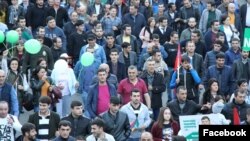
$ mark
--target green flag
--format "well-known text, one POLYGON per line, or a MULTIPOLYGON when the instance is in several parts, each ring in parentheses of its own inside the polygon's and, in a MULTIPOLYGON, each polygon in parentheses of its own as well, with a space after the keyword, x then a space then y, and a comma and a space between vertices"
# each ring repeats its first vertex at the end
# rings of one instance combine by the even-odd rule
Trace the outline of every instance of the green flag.
POLYGON ((242 49, 244 50, 242 51, 250 51, 250 28, 245 28, 244 36, 244 40, 242 41, 244 41, 242 49))

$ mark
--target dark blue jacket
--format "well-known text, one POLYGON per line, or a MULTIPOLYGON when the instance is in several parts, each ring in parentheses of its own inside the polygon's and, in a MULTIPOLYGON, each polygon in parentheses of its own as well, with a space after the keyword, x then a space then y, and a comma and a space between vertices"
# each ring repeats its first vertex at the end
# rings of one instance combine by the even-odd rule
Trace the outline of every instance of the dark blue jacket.
MULTIPOLYGON (((99 91, 97 90, 99 90, 98 86, 99 88, 99 83, 97 83, 95 84, 91 86, 90 86, 88 94, 87 103, 87 109, 90 115, 90 116, 92 119, 96 117, 97 115, 97 109, 98 99, 99 91)), ((110 97, 112 96, 116 96, 117 95, 115 86, 111 84, 107 83, 109 89, 110 97)))
POLYGON ((232 74, 232 70, 230 66, 226 66, 226 65, 223 67, 221 75, 220 74, 216 66, 217 65, 214 65, 209 67, 203 80, 205 81, 203 81, 205 85, 206 86, 207 86, 207 82, 212 78, 216 78, 219 82, 219 88, 224 96, 229 95, 227 94, 231 95, 234 91, 235 85, 234 86, 235 81, 232 74))
POLYGON ((225 52, 225 58, 226 56, 225 60, 225 64, 229 66, 232 66, 235 60, 241 59, 241 51, 239 50, 235 53, 231 47, 229 50, 225 52))

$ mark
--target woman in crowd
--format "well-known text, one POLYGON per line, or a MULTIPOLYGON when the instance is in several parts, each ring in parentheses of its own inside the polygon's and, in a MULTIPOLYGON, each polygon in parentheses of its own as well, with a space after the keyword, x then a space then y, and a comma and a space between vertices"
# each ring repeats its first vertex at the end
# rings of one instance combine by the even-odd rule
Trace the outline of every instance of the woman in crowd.
POLYGON ((56 62, 55 63, 54 68, 52 71, 52 72, 51 76, 54 81, 56 86, 61 90, 62 94, 62 99, 59 100, 59 103, 56 104, 57 113, 59 114, 61 118, 69 114, 70 112, 70 105, 71 95, 75 94, 76 92, 77 87, 78 89, 79 84, 76 79, 74 72, 71 68, 68 67, 68 63, 64 59, 60 59, 56 62))
POLYGON ((47 73, 47 76, 51 76, 51 74, 52 70, 48 69, 47 61, 43 58, 40 58, 37 63, 37 66, 40 66, 45 68, 47 73))
POLYGON ((36 112, 38 111, 39 103, 38 101, 41 96, 48 96, 50 91, 51 93, 52 91, 53 85, 53 82, 51 78, 47 76, 46 68, 39 66, 37 66, 34 71, 31 80, 31 88, 33 92, 33 97, 34 111, 36 112))
POLYGON ((152 35, 155 29, 156 23, 155 19, 152 17, 151 16, 148 20, 148 22, 146 26, 142 28, 142 29, 139 35, 140 39, 143 41, 142 48, 146 48, 148 45, 148 43, 150 43, 152 39, 152 35))
POLYGON ((165 140, 172 139, 172 136, 177 135, 180 129, 178 124, 175 120, 174 122, 171 112, 171 110, 167 107, 162 107, 159 114, 158 119, 154 124, 151 130, 152 136, 153 134, 154 141, 160 141, 165 140))

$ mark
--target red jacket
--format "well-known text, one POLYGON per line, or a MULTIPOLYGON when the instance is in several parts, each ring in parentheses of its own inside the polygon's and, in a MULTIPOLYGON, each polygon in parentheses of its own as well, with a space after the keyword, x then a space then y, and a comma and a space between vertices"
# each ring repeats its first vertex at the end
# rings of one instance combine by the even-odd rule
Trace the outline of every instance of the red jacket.
MULTIPOLYGON (((162 128, 159 127, 156 121, 153 125, 152 130, 151 128, 151 132, 153 136, 154 141, 162 141, 162 136, 163 138, 162 132, 162 128)), ((180 128, 178 123, 174 121, 174 122, 171 123, 171 126, 173 130, 173 135, 177 135, 180 129, 180 128)))

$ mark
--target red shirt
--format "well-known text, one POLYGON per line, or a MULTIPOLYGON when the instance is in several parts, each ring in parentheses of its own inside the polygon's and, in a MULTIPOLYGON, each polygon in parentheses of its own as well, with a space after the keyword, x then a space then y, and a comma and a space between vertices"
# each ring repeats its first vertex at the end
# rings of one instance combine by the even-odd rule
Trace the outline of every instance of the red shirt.
POLYGON ((98 86, 99 92, 98 96, 97 111, 97 115, 98 115, 108 110, 109 108, 110 97, 108 85, 100 85, 98 86))
POLYGON ((143 103, 144 95, 144 94, 148 93, 147 87, 144 81, 145 80, 143 80, 139 78, 137 78, 138 80, 136 84, 135 85, 130 82, 128 78, 123 79, 119 84, 117 93, 118 92, 120 94, 123 100, 123 103, 124 105, 128 103, 130 100, 131 91, 135 88, 137 88, 140 92, 141 96, 141 100, 143 103))

